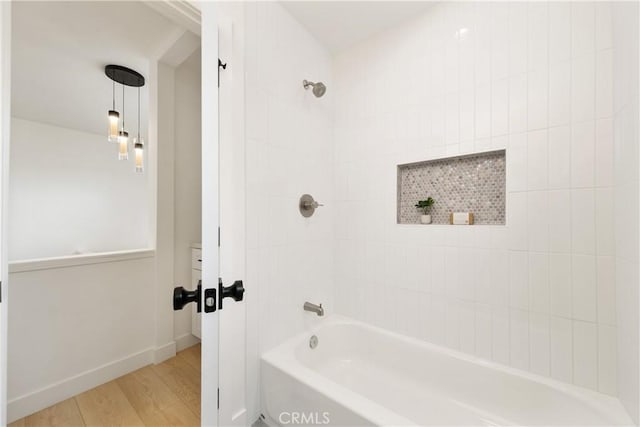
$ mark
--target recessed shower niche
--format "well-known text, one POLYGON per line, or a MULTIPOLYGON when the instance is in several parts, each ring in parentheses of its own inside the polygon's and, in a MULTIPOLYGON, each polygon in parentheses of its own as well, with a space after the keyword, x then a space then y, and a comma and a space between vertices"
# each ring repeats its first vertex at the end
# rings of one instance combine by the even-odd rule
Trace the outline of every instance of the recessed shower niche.
POLYGON ((397 204, 397 224, 419 224, 422 211, 414 205, 430 197, 435 201, 428 212, 431 216, 433 224, 449 224, 451 212, 468 212, 473 213, 475 224, 494 225, 504 225, 506 216, 506 171, 505 150, 494 151, 398 165, 397 204))

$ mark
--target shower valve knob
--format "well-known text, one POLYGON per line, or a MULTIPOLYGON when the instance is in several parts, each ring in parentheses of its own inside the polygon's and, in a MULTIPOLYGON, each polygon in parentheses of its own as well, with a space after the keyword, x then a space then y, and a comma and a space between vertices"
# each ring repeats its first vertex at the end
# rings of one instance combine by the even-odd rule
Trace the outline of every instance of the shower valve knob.
POLYGON ((308 194, 304 194, 299 201, 299 211, 304 217, 308 217, 312 216, 315 211, 315 209, 324 205, 315 201, 313 197, 308 194))

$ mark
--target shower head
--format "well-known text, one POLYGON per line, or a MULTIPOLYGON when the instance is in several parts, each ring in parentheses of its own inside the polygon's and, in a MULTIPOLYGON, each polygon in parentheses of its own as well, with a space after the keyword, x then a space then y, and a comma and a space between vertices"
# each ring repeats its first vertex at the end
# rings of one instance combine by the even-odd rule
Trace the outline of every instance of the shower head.
POLYGON ((310 85, 311 86, 313 87, 312 91, 315 96, 319 98, 320 97, 321 97, 325 94, 326 90, 326 86, 321 82, 314 83, 306 80, 303 80, 303 85, 305 89, 308 89, 310 85))

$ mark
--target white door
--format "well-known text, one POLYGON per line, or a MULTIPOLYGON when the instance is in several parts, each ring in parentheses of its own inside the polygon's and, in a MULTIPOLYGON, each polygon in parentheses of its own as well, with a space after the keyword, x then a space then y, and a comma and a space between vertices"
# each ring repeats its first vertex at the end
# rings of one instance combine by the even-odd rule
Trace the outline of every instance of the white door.
POLYGON ((0 2, 0 206, 0 277, 2 285, 0 293, 0 417, 0 426, 5 426, 7 417, 6 408, 6 386, 7 326, 7 280, 8 276, 6 242, 6 199, 8 195, 7 188, 9 142, 10 136, 9 128, 10 122, 10 62, 11 2, 0 2))
MULTIPOLYGON (((215 4, 202 1, 201 6, 202 77, 202 293, 202 301, 206 304, 207 297, 205 293, 207 289, 218 289, 219 263, 218 231, 219 227, 219 137, 218 114, 218 34, 217 17, 215 4)), ((219 328, 219 310, 207 313, 203 311, 201 317, 202 360, 201 365, 201 418, 203 426, 218 426, 218 404, 219 328)))

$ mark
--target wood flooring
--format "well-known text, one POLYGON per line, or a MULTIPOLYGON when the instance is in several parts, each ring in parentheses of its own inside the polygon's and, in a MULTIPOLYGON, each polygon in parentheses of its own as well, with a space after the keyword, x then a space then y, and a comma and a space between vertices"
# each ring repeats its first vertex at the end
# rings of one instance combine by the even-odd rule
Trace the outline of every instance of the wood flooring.
POLYGON ((124 427, 147 426, 157 427, 166 426, 200 426, 200 371, 201 349, 200 344, 179 352, 175 357, 157 365, 150 365, 9 424, 9 427, 64 427, 87 426, 120 426, 124 427))

